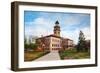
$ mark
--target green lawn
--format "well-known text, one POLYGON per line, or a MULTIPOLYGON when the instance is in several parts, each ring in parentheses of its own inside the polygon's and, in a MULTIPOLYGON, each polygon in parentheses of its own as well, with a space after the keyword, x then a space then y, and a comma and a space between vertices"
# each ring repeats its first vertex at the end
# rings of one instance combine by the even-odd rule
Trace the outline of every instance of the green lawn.
POLYGON ((83 59, 90 58, 90 52, 77 52, 76 49, 69 49, 71 50, 67 50, 60 52, 59 53, 62 60, 67 59, 83 59))
POLYGON ((50 52, 37 51, 25 51, 24 54, 24 61, 32 61, 50 52))

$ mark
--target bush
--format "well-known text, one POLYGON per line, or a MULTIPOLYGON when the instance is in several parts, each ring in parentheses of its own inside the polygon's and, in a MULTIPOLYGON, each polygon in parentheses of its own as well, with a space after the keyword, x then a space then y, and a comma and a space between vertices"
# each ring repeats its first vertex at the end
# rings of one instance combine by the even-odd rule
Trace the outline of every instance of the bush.
POLYGON ((24 43, 26 44, 24 46, 24 47, 26 51, 29 47, 29 44, 24 43))
POLYGON ((36 50, 37 48, 37 44, 32 44, 34 43, 26 44, 26 42, 24 46, 25 50, 36 50))
POLYGON ((34 50, 38 49, 37 48, 37 44, 32 44, 32 42, 29 46, 29 48, 33 49, 34 50))

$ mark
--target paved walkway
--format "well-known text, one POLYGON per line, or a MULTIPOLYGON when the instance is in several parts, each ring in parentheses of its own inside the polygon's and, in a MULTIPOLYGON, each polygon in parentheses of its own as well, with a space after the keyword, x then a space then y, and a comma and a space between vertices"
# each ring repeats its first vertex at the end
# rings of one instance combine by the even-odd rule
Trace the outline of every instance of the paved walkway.
POLYGON ((36 61, 43 61, 56 60, 60 60, 60 57, 58 51, 53 51, 49 53, 48 54, 41 57, 35 60, 36 61))

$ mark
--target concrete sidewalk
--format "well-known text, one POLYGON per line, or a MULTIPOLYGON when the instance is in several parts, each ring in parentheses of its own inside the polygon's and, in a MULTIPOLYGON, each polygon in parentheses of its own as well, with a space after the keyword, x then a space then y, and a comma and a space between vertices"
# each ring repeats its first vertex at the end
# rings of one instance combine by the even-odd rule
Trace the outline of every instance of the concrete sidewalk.
POLYGON ((56 60, 60 60, 60 57, 58 51, 52 51, 46 55, 43 56, 35 60, 36 61, 43 61, 56 60))

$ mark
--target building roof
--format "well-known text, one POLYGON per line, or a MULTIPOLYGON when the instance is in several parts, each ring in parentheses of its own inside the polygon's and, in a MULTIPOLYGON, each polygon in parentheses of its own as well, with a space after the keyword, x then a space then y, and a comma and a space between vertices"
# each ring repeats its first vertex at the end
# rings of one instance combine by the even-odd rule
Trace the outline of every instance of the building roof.
POLYGON ((68 38, 64 38, 62 37, 63 40, 67 40, 74 41, 68 38))
POLYGON ((48 37, 52 37, 61 38, 63 38, 52 34, 50 35, 44 36, 37 39, 40 39, 48 37))
POLYGON ((51 34, 52 35, 44 36, 36 39, 40 39, 48 37, 54 37, 59 38, 65 40, 67 40, 74 41, 72 40, 71 39, 58 36, 51 34))

